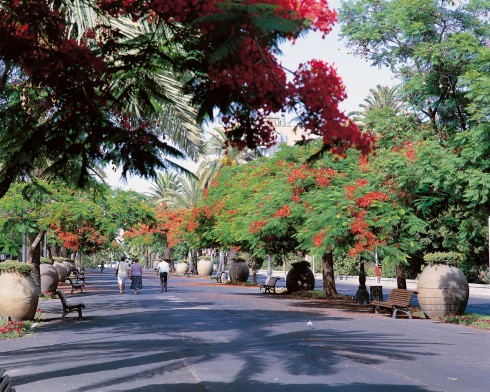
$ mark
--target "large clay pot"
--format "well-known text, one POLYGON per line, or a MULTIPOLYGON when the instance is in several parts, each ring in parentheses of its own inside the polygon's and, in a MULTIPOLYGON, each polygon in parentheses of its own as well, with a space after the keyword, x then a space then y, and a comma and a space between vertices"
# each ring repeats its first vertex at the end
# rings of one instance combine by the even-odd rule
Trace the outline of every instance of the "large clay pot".
POLYGON ((61 263, 65 266, 65 267, 67 270, 67 276, 71 276, 70 275, 76 267, 74 261, 70 261, 66 260, 61 263))
POLYGON ((44 263, 40 265, 40 269, 41 291, 43 293, 53 293, 56 291, 59 281, 59 277, 57 269, 53 265, 49 264, 44 264, 44 263))
POLYGON ((156 270, 158 269, 158 264, 159 264, 161 260, 159 260, 155 259, 153 262, 153 269, 156 270))
POLYGON ((198 275, 203 276, 208 276, 212 275, 213 271, 213 264, 210 258, 201 258, 198 260, 197 267, 198 275))
POLYGON ((184 262, 179 262, 176 267, 176 272, 177 274, 182 275, 186 273, 188 269, 188 264, 184 262))
POLYGON ((66 267, 63 263, 59 262, 55 262, 53 265, 56 269, 58 272, 59 282, 65 282, 65 281, 68 276, 68 271, 66 267))
POLYGON ((233 259, 229 267, 229 278, 232 283, 237 282, 246 282, 250 274, 249 267, 244 259, 233 259))
POLYGON ((307 261, 300 261, 292 264, 292 269, 288 273, 286 277, 286 286, 289 293, 301 291, 309 291, 314 289, 315 285, 315 278, 313 272, 309 269, 310 263, 307 261))
POLYGON ((3 271, 0 275, 0 317, 6 318, 10 317, 13 321, 29 320, 33 320, 35 316, 38 304, 40 293, 39 289, 31 276, 25 276, 17 273, 7 272, 3 271))
POLYGON ((460 315, 465 311, 469 296, 469 286, 466 278, 462 271, 456 267, 439 264, 433 266, 429 266, 424 269, 418 280, 417 291, 417 295, 418 301, 423 311, 428 318, 434 318, 447 316, 453 314, 460 315))

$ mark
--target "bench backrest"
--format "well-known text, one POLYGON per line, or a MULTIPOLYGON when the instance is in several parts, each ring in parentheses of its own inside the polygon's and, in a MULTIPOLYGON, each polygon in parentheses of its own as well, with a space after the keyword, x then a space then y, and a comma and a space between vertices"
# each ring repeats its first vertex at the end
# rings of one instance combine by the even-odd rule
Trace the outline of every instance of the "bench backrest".
POLYGON ((12 388, 12 383, 8 375, 6 374, 4 369, 0 369, 0 391, 5 392, 15 392, 15 390, 16 389, 12 388))
POLYGON ((388 301, 397 303, 401 305, 402 306, 408 306, 412 300, 413 296, 416 292, 411 290, 399 289, 394 289, 389 293, 388 297, 388 301))
POLYGON ((60 291, 56 291, 56 293, 60 299, 62 303, 64 306, 68 306, 68 304, 66 300, 66 298, 62 292, 60 291))
POLYGON ((275 285, 280 278, 278 277, 273 277, 271 276, 266 278, 264 285, 269 286, 275 286, 275 285))

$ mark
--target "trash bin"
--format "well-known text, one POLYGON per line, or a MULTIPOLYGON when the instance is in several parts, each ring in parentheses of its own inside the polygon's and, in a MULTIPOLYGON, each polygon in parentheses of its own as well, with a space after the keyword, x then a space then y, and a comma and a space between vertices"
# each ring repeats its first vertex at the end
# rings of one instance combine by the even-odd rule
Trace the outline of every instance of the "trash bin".
POLYGON ((376 300, 380 301, 384 301, 383 300, 382 286, 370 286, 370 301, 376 300))

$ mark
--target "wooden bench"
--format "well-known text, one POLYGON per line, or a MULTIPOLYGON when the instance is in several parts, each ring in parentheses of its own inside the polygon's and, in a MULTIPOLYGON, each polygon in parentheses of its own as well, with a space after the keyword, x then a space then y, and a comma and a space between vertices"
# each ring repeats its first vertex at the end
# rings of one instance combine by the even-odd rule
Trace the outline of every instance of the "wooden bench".
POLYGON ((216 274, 216 275, 211 277, 211 281, 216 280, 216 283, 222 283, 226 276, 226 273, 224 272, 220 272, 222 273, 216 274))
POLYGON ((401 289, 394 289, 389 293, 387 301, 372 301, 371 304, 375 313, 378 314, 381 308, 387 308, 390 312, 393 319, 396 319, 397 312, 402 312, 406 314, 411 320, 412 318, 410 304, 413 297, 417 292, 416 291, 401 289))
POLYGON ((259 290, 263 290, 261 289, 264 288, 264 294, 268 292, 270 293, 272 292, 276 293, 275 288, 276 284, 280 279, 279 277, 275 277, 269 276, 271 277, 267 277, 264 283, 264 284, 259 286, 259 290))
POLYGON ((15 392, 15 390, 12 386, 11 380, 10 380, 9 376, 5 373, 5 369, 0 369, 0 392, 15 392))
POLYGON ((63 318, 69 313, 74 312, 72 311, 77 311, 79 315, 79 319, 82 319, 82 309, 85 308, 85 304, 81 303, 74 304, 70 304, 68 303, 66 298, 62 292, 60 291, 56 291, 56 293, 60 299, 63 307, 63 313, 62 318, 63 318))
POLYGON ((79 283, 81 281, 84 285, 86 277, 84 273, 80 272, 79 271, 75 269, 74 271, 73 269, 73 273, 76 280, 75 283, 79 283))
POLYGON ((81 293, 83 293, 83 287, 85 287, 84 283, 73 282, 73 281, 71 278, 67 277, 65 281, 66 282, 70 283, 71 287, 71 293, 74 294, 72 293, 76 290, 80 290, 81 293))

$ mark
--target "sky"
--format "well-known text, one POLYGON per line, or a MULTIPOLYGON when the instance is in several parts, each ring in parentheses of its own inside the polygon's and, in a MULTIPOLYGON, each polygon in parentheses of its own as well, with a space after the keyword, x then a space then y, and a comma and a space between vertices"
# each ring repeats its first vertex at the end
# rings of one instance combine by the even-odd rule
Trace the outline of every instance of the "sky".
MULTIPOLYGON (((339 25, 337 24, 329 35, 322 39, 320 34, 310 33, 305 37, 297 40, 294 46, 288 43, 282 46, 283 56, 279 57, 279 61, 287 68, 293 70, 297 69, 298 65, 312 59, 321 59, 334 66, 342 79, 348 95, 347 99, 341 103, 340 107, 347 113, 358 109, 358 107, 369 94, 369 90, 376 87, 376 85, 391 86, 396 83, 389 69, 373 67, 363 59, 353 56, 343 42, 339 40, 339 25)), ((129 177, 127 183, 120 182, 120 171, 114 172, 106 169, 107 181, 111 186, 134 190, 140 192, 149 192, 152 182, 136 177, 129 177)), ((340 6, 340 0, 333 0, 329 2, 333 8, 340 6)), ((194 165, 190 164, 185 166, 192 170, 194 165)))

